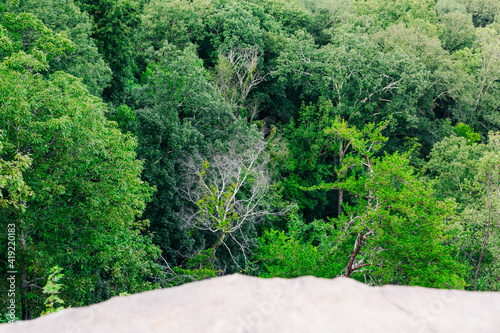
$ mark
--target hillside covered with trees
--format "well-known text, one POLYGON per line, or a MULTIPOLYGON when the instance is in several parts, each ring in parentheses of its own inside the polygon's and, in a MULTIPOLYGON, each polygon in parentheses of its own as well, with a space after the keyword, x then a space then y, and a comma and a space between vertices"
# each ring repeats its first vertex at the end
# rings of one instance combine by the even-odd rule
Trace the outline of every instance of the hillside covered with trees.
MULTIPOLYGON (((344 275, 371 285, 392 284, 500 292, 500 1, 490 0, 2 0, 0 6, 0 275, 15 275, 15 293, 2 293, 0 321, 9 321, 8 305, 14 300, 16 319, 29 319, 54 310, 56 306, 75 307, 96 303, 117 295, 167 287, 236 272, 255 276, 292 278, 307 275, 330 278, 344 275)), ((0 280, 1 290, 9 290, 10 280, 0 280)))

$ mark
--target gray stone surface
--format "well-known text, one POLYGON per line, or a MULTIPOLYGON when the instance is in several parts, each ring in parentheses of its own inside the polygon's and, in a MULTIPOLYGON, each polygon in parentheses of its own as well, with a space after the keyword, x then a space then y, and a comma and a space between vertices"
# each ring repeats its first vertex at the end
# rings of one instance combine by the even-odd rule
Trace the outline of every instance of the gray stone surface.
POLYGON ((261 332, 313 333, 318 332, 408 333, 425 332, 476 333, 483 332, 500 333, 500 293, 454 291, 398 286, 370 287, 350 279, 342 278, 331 280, 309 277, 293 279, 262 279, 240 275, 230 275, 167 289, 152 291, 124 297, 115 297, 108 301, 88 307, 69 309, 27 322, 0 325, 0 332, 45 333, 102 333, 195 332, 199 333, 232 332, 238 333, 261 332))

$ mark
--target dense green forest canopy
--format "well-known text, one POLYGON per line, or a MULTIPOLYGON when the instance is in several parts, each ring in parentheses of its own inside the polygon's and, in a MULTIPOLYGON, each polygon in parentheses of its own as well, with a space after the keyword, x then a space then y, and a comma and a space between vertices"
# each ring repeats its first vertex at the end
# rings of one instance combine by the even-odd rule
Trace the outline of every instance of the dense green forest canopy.
MULTIPOLYGON (((443 288, 500 291, 500 3, 496 0, 7 0, 0 2, 0 258, 2 276, 16 270, 15 318, 25 320, 53 311, 59 305, 76 307, 103 301, 115 295, 165 287, 236 272, 264 277, 347 276, 372 285, 399 284, 443 288), (15 250, 8 242, 15 234, 15 250)), ((10 299, 3 293, 0 321, 12 320, 6 312, 10 299)), ((9 281, 1 280, 2 290, 8 290, 9 281)))

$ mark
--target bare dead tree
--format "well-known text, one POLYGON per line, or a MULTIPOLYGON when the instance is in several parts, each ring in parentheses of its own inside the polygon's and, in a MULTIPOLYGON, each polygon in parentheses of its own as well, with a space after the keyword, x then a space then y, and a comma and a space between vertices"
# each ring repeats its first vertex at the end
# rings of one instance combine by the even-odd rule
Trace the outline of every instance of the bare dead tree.
POLYGON ((213 151, 210 156, 203 156, 199 154, 189 157, 184 161, 185 172, 184 177, 184 185, 179 193, 192 204, 182 210, 180 217, 186 228, 207 231, 216 235, 216 241, 210 249, 209 263, 214 264, 217 250, 222 247, 226 248, 234 263, 243 269, 247 269, 249 265, 248 255, 251 243, 249 238, 244 231, 246 226, 258 223, 265 215, 274 214, 268 206, 266 199, 271 182, 267 169, 269 159, 265 149, 265 142, 259 139, 244 144, 233 142, 226 151, 213 151), (243 265, 240 265, 231 249, 235 245, 239 250, 239 254, 243 256, 243 265), (227 242, 232 242, 233 246, 229 246, 227 242))
MULTIPOLYGON (((216 68, 216 84, 219 90, 226 98, 231 103, 239 107, 246 107, 244 102, 252 89, 259 84, 264 81, 268 74, 264 74, 257 68, 263 56, 258 45, 247 47, 232 45, 227 53, 219 49, 219 59, 216 68)), ((249 118, 253 119, 259 110, 257 105, 254 100, 248 107, 249 118)))

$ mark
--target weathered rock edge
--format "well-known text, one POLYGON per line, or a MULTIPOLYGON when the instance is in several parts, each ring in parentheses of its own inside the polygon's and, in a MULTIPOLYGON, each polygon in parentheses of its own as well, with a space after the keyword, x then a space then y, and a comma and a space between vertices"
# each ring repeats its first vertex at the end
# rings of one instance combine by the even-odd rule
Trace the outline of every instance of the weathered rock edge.
POLYGON ((301 332, 411 333, 418 332, 461 333, 500 332, 500 293, 488 292, 472 292, 399 286, 370 287, 348 278, 338 278, 331 280, 312 277, 304 277, 293 279, 263 279, 235 274, 171 288, 146 292, 130 296, 113 298, 105 302, 86 307, 69 309, 26 322, 0 325, 0 332, 47 333, 104 333, 195 332, 204 333, 241 332, 286 333, 301 332))

